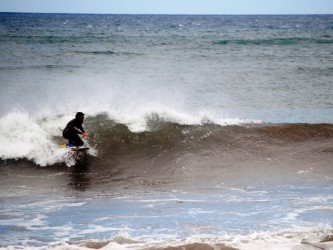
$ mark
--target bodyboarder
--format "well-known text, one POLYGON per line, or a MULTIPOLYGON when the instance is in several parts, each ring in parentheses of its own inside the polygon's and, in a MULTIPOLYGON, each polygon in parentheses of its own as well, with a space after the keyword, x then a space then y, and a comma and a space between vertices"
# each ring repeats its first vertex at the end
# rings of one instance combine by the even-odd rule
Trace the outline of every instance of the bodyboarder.
POLYGON ((77 146, 81 146, 84 144, 82 140, 79 135, 80 135, 84 138, 89 135, 85 132, 85 131, 82 126, 84 119, 84 114, 81 112, 77 112, 75 119, 71 120, 67 125, 63 131, 63 137, 66 139, 68 139, 68 144, 70 145, 77 146))

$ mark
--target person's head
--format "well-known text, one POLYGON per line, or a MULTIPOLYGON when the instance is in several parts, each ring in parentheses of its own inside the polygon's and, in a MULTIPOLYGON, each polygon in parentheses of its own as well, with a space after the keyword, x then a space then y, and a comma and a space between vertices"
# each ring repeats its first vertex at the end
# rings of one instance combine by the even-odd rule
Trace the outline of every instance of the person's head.
POLYGON ((85 114, 81 112, 77 112, 75 118, 80 121, 83 122, 84 120, 84 116, 85 114))

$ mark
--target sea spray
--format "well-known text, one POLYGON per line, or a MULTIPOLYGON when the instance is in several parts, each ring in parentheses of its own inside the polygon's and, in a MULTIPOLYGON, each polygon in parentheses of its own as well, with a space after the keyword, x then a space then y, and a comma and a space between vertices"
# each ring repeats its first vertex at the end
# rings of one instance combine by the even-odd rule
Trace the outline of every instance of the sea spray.
POLYGON ((61 122, 56 122, 56 120, 52 120, 47 123, 45 120, 39 121, 31 117, 27 114, 19 112, 14 112, 0 118, 0 139, 1 143, 0 148, 0 156, 2 160, 13 159, 25 159, 30 160, 41 166, 51 165, 62 162, 69 166, 74 165, 76 160, 69 154, 68 148, 60 148, 54 137, 61 135, 61 122))

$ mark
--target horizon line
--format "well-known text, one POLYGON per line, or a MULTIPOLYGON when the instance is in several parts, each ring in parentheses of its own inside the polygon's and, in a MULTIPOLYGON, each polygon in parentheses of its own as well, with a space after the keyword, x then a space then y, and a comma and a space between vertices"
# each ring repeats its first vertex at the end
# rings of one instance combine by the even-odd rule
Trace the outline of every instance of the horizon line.
POLYGON ((76 15, 74 14, 81 15, 171 15, 178 16, 176 15, 189 16, 206 16, 216 16, 220 15, 229 16, 262 16, 290 16, 311 15, 333 15, 333 13, 300 13, 296 14, 286 13, 275 14, 271 13, 238 13, 240 14, 232 13, 228 13, 230 14, 224 13, 171 13, 99 13, 81 12, 83 13, 77 12, 42 12, 36 11, 38 12, 28 11, 24 12, 18 11, 0 11, 0 13, 17 14, 58 14, 71 15, 69 14, 76 15))

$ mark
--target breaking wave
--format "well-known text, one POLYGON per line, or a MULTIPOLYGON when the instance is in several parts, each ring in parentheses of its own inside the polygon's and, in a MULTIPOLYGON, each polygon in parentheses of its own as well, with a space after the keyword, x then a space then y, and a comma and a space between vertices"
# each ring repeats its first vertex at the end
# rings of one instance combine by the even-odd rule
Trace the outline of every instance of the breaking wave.
MULTIPOLYGON (((121 123, 104 113, 93 116, 87 117, 84 125, 90 136, 85 142, 87 146, 91 147, 90 154, 94 156, 103 157, 111 154, 132 154, 136 152, 142 154, 154 154, 160 150, 182 153, 191 152, 199 152, 210 150, 217 152, 225 152, 231 150, 243 150, 248 149, 257 150, 260 154, 260 149, 278 144, 286 145, 301 142, 328 140, 333 139, 333 124, 265 124, 255 121, 236 119, 228 119, 218 124, 207 119, 202 119, 196 122, 181 123, 158 114, 151 114, 144 117, 145 122, 144 129, 135 130, 131 124, 121 123)), ((15 159, 26 159, 40 166, 54 165, 60 163, 73 164, 66 149, 61 149, 58 145, 66 142, 61 136, 62 129, 71 118, 70 116, 60 115, 52 117, 32 118, 26 113, 14 112, 0 118, 0 139, 2 143, 0 147, 0 156, 2 160, 15 159)), ((324 148, 327 152, 331 152, 332 148, 324 148)))

